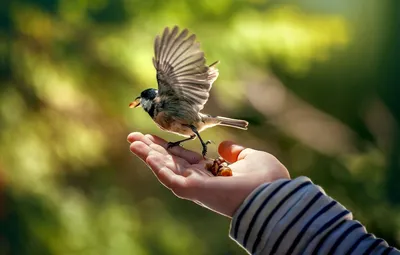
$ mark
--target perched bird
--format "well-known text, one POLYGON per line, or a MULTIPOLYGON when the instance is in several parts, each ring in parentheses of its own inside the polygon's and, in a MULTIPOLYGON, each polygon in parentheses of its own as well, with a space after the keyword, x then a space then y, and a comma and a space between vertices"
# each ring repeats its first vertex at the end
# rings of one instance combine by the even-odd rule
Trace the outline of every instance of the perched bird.
POLYGON ((141 106, 150 116, 157 125, 163 130, 181 135, 187 137, 186 139, 168 143, 168 148, 179 145, 183 142, 194 139, 198 137, 202 146, 202 154, 204 158, 207 152, 207 146, 210 142, 202 139, 199 133, 208 128, 219 125, 232 127, 246 130, 248 125, 247 121, 216 116, 216 117, 206 114, 200 112, 203 108, 209 97, 209 92, 213 83, 217 78, 219 74, 218 69, 215 67, 218 61, 208 66, 205 63, 204 53, 200 49, 200 44, 195 41, 196 35, 191 33, 186 29, 180 32, 178 27, 176 26, 171 30, 166 26, 161 37, 159 35, 155 38, 153 64, 156 70, 156 77, 158 84, 158 89, 149 88, 143 91, 128 107, 134 108, 141 106))

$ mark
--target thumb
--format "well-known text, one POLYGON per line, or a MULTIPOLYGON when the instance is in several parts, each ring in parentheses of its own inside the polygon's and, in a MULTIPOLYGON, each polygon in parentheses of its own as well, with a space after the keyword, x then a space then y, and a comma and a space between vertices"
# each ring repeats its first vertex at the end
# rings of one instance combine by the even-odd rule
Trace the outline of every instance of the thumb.
POLYGON ((252 149, 246 148, 231 141, 224 141, 219 145, 218 150, 219 155, 228 162, 233 163, 244 158, 248 155, 249 152, 253 151, 252 149))

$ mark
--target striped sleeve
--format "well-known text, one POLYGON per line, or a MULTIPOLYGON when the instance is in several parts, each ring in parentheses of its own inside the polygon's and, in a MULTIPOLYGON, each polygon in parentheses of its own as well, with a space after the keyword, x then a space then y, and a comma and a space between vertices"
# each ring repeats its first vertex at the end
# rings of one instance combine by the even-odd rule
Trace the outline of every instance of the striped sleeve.
POLYGON ((293 180, 284 179, 261 185, 250 194, 236 212, 231 222, 230 237, 245 249, 249 254, 391 254, 400 254, 398 250, 390 246, 383 240, 375 237, 367 232, 363 225, 352 219, 352 214, 340 204, 328 196, 320 187, 315 185, 307 177, 300 177, 293 180))

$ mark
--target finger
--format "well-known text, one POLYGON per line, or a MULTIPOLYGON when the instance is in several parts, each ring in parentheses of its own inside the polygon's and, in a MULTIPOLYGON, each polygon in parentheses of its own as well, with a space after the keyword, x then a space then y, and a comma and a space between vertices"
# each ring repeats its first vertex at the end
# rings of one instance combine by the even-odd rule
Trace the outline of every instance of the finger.
POLYGON ((127 140, 129 143, 133 143, 135 141, 141 140, 141 137, 145 136, 142 133, 138 132, 133 132, 129 134, 127 138, 127 140))
POLYGON ((130 146, 130 148, 131 152, 138 156, 138 157, 144 161, 147 157, 151 149, 151 148, 142 142, 140 141, 133 141, 130 146))
POLYGON ((140 141, 144 143, 154 150, 157 151, 162 154, 167 155, 168 153, 168 151, 164 148, 158 144, 154 143, 149 137, 138 132, 135 132, 128 135, 128 141, 140 141))
POLYGON ((146 158, 150 155, 162 156, 163 155, 154 150, 146 144, 141 141, 134 141, 130 146, 130 148, 131 152, 138 156, 138 157, 144 161, 146 161, 146 158))
POLYGON ((165 155, 151 148, 151 147, 140 141, 134 141, 131 145, 130 147, 132 152, 135 154, 142 160, 147 164, 147 158, 150 157, 156 157, 161 161, 163 162, 163 165, 167 167, 177 174, 182 175, 189 166, 189 164, 183 159, 169 154, 165 155))
POLYGON ((242 146, 238 145, 231 141, 225 141, 221 143, 220 144, 218 148, 218 152, 222 158, 223 158, 227 161, 233 163, 231 162, 236 162, 241 151, 243 151, 245 148, 242 146))
MULTIPOLYGON (((183 158, 191 164, 196 164, 202 160, 203 158, 201 155, 195 152, 186 149, 180 146, 175 146, 173 147, 168 149, 168 151, 175 155, 175 156, 183 158)), ((146 137, 156 144, 160 145, 161 146, 166 150, 168 143, 163 139, 159 137, 152 135, 145 135, 145 137, 146 137)))
POLYGON ((150 138, 145 135, 141 134, 143 133, 136 132, 134 132, 128 135, 128 141, 132 141, 130 142, 137 141, 141 141, 149 146, 154 143, 150 138))
POLYGON ((163 160, 159 157, 155 156, 151 156, 147 157, 146 162, 150 167, 160 182, 170 189, 177 189, 186 187, 186 181, 185 177, 176 174, 164 164, 163 160))
POLYGON ((231 141, 223 141, 219 146, 218 151, 221 157, 225 159, 227 161, 231 163, 235 162, 244 158, 250 153, 255 150, 253 150, 248 148, 246 148, 231 141))
MULTIPOLYGON (((178 173, 183 173, 184 169, 188 167, 188 161, 183 158, 180 157, 173 154, 171 154, 161 145, 155 142, 152 135, 145 135, 139 138, 152 149, 157 152, 165 156, 165 164, 169 167, 171 168, 178 173)), ((160 138, 157 137, 159 140, 164 141, 165 144, 166 142, 160 138)))

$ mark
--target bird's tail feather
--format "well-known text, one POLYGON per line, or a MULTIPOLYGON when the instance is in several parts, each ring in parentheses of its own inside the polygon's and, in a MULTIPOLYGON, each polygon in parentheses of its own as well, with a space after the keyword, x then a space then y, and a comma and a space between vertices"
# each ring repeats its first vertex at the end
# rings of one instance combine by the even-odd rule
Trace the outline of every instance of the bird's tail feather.
POLYGON ((225 126, 232 127, 240 129, 247 130, 248 124, 248 122, 244 120, 235 119, 218 116, 214 118, 218 119, 219 125, 225 126))

